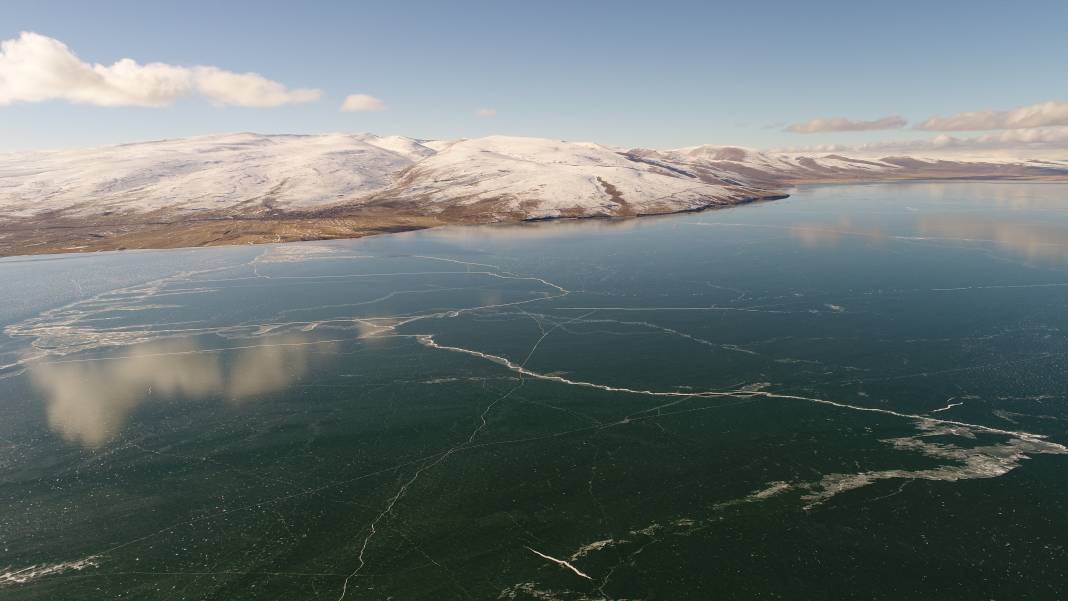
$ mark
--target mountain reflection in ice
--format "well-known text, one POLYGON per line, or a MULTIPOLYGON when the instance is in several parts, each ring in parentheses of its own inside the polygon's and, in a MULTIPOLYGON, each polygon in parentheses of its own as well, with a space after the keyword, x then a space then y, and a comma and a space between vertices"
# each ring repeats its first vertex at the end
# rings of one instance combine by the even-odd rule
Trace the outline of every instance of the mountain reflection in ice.
POLYGON ((154 398, 200 398, 217 396, 229 402, 237 402, 263 394, 282 390, 307 371, 311 355, 308 337, 300 334, 287 334, 256 339, 247 346, 233 350, 233 359, 224 365, 222 352, 203 349, 190 339, 170 340, 134 345, 122 356, 70 361, 38 362, 29 371, 34 386, 46 397, 48 426, 64 439, 90 447, 97 447, 113 439, 138 407, 154 398))

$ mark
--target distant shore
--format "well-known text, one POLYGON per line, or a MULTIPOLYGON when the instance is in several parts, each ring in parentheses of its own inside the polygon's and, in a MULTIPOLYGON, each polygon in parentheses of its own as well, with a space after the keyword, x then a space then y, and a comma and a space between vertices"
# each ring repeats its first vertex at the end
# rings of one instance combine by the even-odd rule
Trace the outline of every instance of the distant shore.
MULTIPOLYGON (((525 218, 487 213, 446 212, 429 215, 389 210, 382 207, 337 207, 321 211, 297 211, 252 215, 168 215, 164 212, 142 215, 102 216, 85 219, 45 215, 16 220, 0 221, 0 257, 154 249, 170 249, 347 239, 457 225, 515 224, 538 221, 628 219, 699 212, 788 198, 790 194, 784 192, 758 196, 746 196, 682 210, 614 216, 601 215, 525 218)), ((832 178, 793 182, 794 186, 826 186, 935 181, 942 182, 1029 182, 1068 183, 1068 176, 987 176, 946 177, 856 180, 832 178)))
POLYGON ((422 215, 358 207, 345 210, 334 209, 329 216, 304 212, 285 212, 253 216, 207 215, 195 217, 174 217, 162 213, 135 216, 95 217, 90 220, 43 216, 0 223, 0 257, 72 253, 85 253, 142 249, 168 249, 346 239, 426 229, 449 225, 481 225, 564 220, 611 219, 629 219, 704 211, 788 198, 788 193, 736 198, 728 202, 714 202, 698 208, 658 213, 643 213, 627 216, 583 216, 528 219, 499 217, 491 214, 462 214, 422 215))

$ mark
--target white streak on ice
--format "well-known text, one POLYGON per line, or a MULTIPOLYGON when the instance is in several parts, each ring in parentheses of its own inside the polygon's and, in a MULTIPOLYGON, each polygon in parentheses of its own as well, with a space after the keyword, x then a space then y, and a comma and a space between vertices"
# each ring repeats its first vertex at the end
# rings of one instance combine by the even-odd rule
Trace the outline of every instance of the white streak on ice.
POLYGON ((40 578, 72 571, 81 571, 85 569, 98 567, 100 563, 100 556, 94 555, 79 560, 54 564, 37 564, 18 569, 6 568, 0 570, 0 586, 18 585, 25 584, 40 578))
POLYGON ((594 580, 589 575, 583 572, 570 563, 570 562, 553 557, 538 551, 528 546, 526 548, 535 554, 547 560, 557 564, 571 571, 577 575, 588 580, 594 580))

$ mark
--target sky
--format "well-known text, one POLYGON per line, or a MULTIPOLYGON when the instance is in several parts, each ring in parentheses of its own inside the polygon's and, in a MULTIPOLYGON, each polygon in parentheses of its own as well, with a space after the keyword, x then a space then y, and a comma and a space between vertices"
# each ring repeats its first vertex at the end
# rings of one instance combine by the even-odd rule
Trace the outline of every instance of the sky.
POLYGON ((0 11, 0 152, 80 147, 238 131, 269 133, 369 132, 441 139, 501 134, 545 137, 631 147, 674 148, 709 143, 769 149, 913 145, 1068 148, 1068 2, 1039 0, 1017 5, 979 0, 875 3, 850 1, 796 2, 463 1, 346 2, 124 1, 65 2, 3 0, 0 11))

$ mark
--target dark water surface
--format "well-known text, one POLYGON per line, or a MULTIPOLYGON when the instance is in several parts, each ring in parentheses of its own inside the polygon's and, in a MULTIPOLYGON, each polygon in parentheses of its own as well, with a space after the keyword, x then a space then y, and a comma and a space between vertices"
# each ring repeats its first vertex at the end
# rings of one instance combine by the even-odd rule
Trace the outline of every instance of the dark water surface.
POLYGON ((342 242, 0 260, 0 598, 5 600, 158 599, 587 599, 1065 599, 1068 595, 1068 239, 1068 186, 1056 184, 954 183, 809 188, 787 200, 699 214, 614 222, 561 222, 512 227, 454 228, 342 242))

